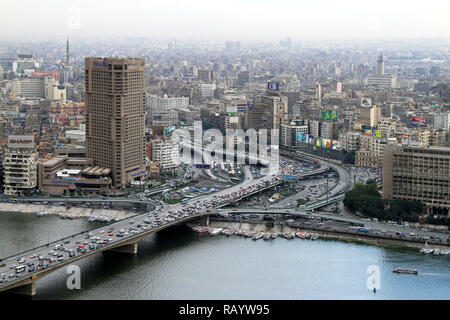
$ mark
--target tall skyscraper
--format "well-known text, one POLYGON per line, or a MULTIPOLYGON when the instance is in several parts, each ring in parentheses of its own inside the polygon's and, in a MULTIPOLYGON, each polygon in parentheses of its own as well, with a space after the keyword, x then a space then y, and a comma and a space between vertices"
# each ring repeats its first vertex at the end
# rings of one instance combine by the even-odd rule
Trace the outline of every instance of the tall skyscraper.
POLYGON ((380 55, 377 60, 376 74, 377 73, 379 75, 383 75, 384 73, 384 60, 382 55, 380 55))
POLYGON ((94 160, 96 166, 110 168, 112 172, 113 186, 118 187, 125 185, 134 180, 142 180, 145 176, 145 74, 145 59, 135 58, 85 58, 86 84, 86 155, 94 160))

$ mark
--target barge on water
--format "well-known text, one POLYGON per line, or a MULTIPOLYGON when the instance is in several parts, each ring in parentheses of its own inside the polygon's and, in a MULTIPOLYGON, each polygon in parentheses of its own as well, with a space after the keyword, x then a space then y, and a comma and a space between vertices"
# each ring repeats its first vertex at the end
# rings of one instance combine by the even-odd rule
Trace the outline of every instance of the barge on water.
POLYGON ((418 270, 412 269, 405 269, 397 267, 393 269, 394 274, 395 273, 404 274, 413 274, 417 275, 418 274, 418 270))

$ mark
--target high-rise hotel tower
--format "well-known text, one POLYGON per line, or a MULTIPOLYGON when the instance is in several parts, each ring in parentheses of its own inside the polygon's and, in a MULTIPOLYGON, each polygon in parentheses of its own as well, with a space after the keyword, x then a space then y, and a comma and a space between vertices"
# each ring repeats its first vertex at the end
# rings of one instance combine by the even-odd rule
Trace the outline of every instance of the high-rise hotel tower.
POLYGON ((145 176, 145 74, 145 59, 133 58, 85 58, 86 112, 86 155, 94 160, 96 166, 110 168, 112 173, 113 187, 123 186, 132 181, 142 180, 145 176))

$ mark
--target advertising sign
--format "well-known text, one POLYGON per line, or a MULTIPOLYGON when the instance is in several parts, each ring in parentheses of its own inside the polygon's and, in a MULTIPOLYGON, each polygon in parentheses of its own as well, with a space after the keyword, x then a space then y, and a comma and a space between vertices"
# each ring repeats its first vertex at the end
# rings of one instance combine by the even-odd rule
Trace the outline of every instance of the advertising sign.
POLYGON ((316 138, 316 146, 319 147, 321 146, 321 138, 317 137, 319 138, 316 138))
POLYGON ((309 144, 313 145, 314 143, 314 137, 313 136, 309 136, 309 144))
POLYGON ((228 107, 227 108, 227 114, 230 115, 236 115, 237 113, 237 106, 230 106, 228 107))
POLYGON ((248 105, 248 109, 253 109, 254 105, 254 103, 252 102, 248 102, 247 105, 248 105))
POLYGON ((174 131, 175 131, 175 126, 172 126, 168 127, 164 127, 164 133, 165 135, 169 134, 174 131))
POLYGON ((304 133, 300 132, 298 132, 297 135, 297 140, 301 142, 304 141, 304 133))
POLYGON ((364 134, 367 135, 372 135, 372 129, 369 127, 365 127, 363 128, 364 130, 364 134))
POLYGON ((426 118, 424 117, 412 117, 412 125, 415 126, 419 126, 421 127, 426 126, 426 118))
POLYGON ((406 134, 402 134, 401 139, 401 143, 404 145, 409 145, 410 141, 410 135, 406 134))
POLYGON ((362 98, 361 101, 361 107, 371 107, 372 105, 372 103, 371 98, 362 98))
POLYGON ((279 83, 273 82, 268 82, 267 89, 270 90, 278 90, 279 88, 279 83))
POLYGON ((332 140, 323 138, 322 141, 322 147, 327 148, 331 148, 331 141, 332 140))
POLYGON ((375 130, 374 128, 373 133, 373 137, 380 138, 381 138, 381 131, 379 130, 375 130))
POLYGON ((34 136, 17 135, 17 136, 10 135, 9 137, 8 135, 8 147, 13 148, 33 148, 34 146, 34 136))
POLYGON ((210 167, 210 165, 208 164, 196 164, 196 168, 207 169, 211 168, 210 167))
POLYGON ((334 121, 338 120, 338 111, 334 110, 326 110, 322 111, 322 120, 327 120, 334 121))

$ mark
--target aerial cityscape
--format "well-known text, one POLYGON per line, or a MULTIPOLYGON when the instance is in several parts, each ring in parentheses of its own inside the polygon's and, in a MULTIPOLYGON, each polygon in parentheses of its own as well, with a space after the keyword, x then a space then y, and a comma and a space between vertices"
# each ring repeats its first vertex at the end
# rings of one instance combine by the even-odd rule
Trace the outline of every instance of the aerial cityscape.
MULTIPOLYGON (((413 1, 397 27, 394 17, 403 7, 382 0, 383 10, 368 2, 357 8, 355 1, 343 1, 342 8, 325 1, 341 18, 324 11, 322 25, 314 19, 321 15, 318 5, 281 1, 287 12, 270 14, 275 6, 264 1, 220 2, 194 1, 191 7, 179 1, 130 1, 130 9, 113 1, 100 20, 79 1, 57 8, 58 1, 47 0, 42 7, 29 0, 23 15, 26 28, 14 29, 12 17, 19 4, 6 0, 0 35, 0 298, 44 300, 190 300, 305 300, 450 300, 450 42, 449 3, 432 0, 429 5, 442 8, 440 13, 419 6, 413 1), (28 19, 37 14, 49 19, 35 28, 28 19), (370 17, 343 22, 373 9, 370 17), (423 16, 423 27, 418 29, 415 18, 423 16)), ((98 0, 98 7, 111 3, 98 0)), ((258 314, 270 313, 262 307, 258 314)))

